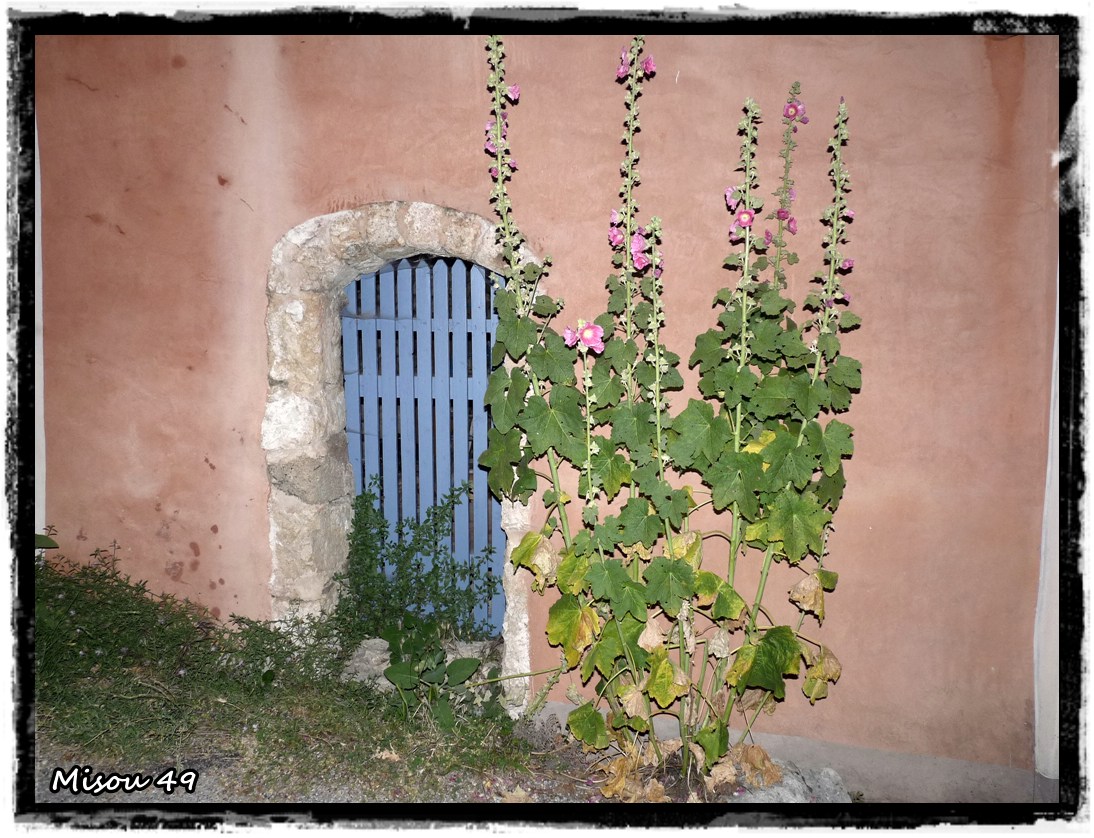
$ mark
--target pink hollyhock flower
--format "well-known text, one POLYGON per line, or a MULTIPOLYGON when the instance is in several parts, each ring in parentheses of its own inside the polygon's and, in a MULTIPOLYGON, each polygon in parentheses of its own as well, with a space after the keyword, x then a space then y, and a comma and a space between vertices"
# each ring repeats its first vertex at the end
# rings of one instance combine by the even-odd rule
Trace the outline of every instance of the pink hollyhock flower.
POLYGON ((796 234, 798 229, 796 219, 792 215, 787 221, 787 230, 792 234, 796 234))
POLYGON ((643 236, 641 232, 636 232, 633 236, 630 243, 631 254, 636 256, 640 253, 644 253, 648 247, 648 243, 643 236))
POLYGON ((497 154, 497 148, 494 143, 492 139, 488 137, 486 140, 484 145, 485 151, 491 154, 497 154))
POLYGON ((507 90, 507 95, 510 100, 515 103, 519 100, 520 94, 520 85, 510 85, 507 90))
POLYGON ((805 110, 804 106, 799 100, 795 100, 784 105, 784 117, 792 121, 804 116, 805 110))
POLYGON ((854 265, 854 259, 844 259, 839 267, 844 270, 851 270, 854 265))
POLYGON ((642 69, 646 76, 653 75, 656 71, 656 66, 652 56, 647 56, 642 63, 642 69))
POLYGON ((773 234, 769 229, 765 229, 764 236, 764 241, 766 246, 770 246, 773 240, 773 234))
POLYGON ((734 187, 730 187, 725 190, 725 198, 727 206, 731 212, 735 212, 736 208, 739 203, 739 199, 734 199, 732 196, 734 191, 734 187))
POLYGON ((856 213, 850 208, 844 210, 843 216, 848 219, 854 219, 856 213))
POLYGON ((617 226, 610 226, 609 231, 609 241, 613 249, 622 246, 625 240, 625 235, 617 226))
POLYGON ((583 347, 590 349, 599 354, 604 351, 603 334, 603 328, 596 324, 590 324, 580 319, 577 324, 577 330, 566 327, 563 334, 565 344, 569 347, 573 347, 580 342, 583 347))
POLYGON ((639 252, 641 253, 632 253, 633 261, 635 269, 640 271, 647 267, 651 263, 649 258, 645 253, 639 252))
POLYGON ((511 170, 514 171, 518 170, 518 166, 516 160, 511 158, 509 159, 508 164, 511 170))
POLYGON ((796 191, 795 189, 790 189, 788 193, 788 196, 791 202, 795 200, 797 196, 796 191))
POLYGON ((755 218, 755 213, 751 210, 746 208, 741 210, 737 215, 736 221, 738 226, 744 228, 750 228, 755 218))
POLYGON ((498 177, 498 169, 495 167, 491 167, 489 170, 489 173, 493 179, 498 177))
POLYGON ((786 221, 789 217, 789 209, 781 208, 776 211, 776 219, 786 221))
POLYGON ((617 210, 615 209, 611 209, 610 223, 614 226, 620 223, 621 219, 617 210))
POLYGON ((629 71, 629 65, 625 62, 621 63, 617 70, 617 79, 624 79, 628 77, 629 71))

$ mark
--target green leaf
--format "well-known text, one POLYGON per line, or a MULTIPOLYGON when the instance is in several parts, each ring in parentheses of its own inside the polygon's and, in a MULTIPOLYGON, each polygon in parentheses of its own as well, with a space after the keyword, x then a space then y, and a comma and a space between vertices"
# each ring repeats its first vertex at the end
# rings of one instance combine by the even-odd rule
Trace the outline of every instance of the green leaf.
POLYGON ((724 345, 727 338, 725 331, 711 329, 697 336, 695 343, 695 349, 689 359, 688 364, 689 368, 699 364, 701 374, 720 367, 726 356, 724 345))
POLYGON ((719 511, 728 508, 733 502, 737 502, 741 515, 752 521, 758 513, 759 504, 756 492, 761 484, 763 473, 761 455, 753 453, 735 453, 727 450, 706 472, 703 477, 703 482, 711 488, 714 508, 719 511))
POLYGON ((549 610, 546 631, 551 645, 562 646, 568 668, 573 668, 578 662, 582 653, 592 642, 599 633, 600 627, 596 613, 591 607, 582 605, 575 595, 563 594, 560 598, 549 610))
POLYGON ((800 489, 805 487, 812 477, 816 463, 816 456, 809 446, 799 445, 796 435, 789 433, 785 427, 779 427, 774 438, 762 451, 761 456, 764 462, 768 463, 764 483, 765 488, 774 491, 790 483, 800 489))
POLYGON ((35 549, 57 549, 59 546, 55 540, 46 535, 35 533, 35 549))
POLYGON ((528 353, 528 365, 540 380, 547 380, 557 385, 569 385, 574 383, 576 352, 565 345, 563 338, 552 330, 547 328, 544 333, 542 342, 532 347, 528 353))
POLYGON ((613 518, 608 520, 617 520, 620 532, 620 543, 624 546, 630 546, 640 542, 649 548, 662 534, 662 525, 659 519, 652 514, 647 500, 639 496, 628 500, 617 519, 613 518))
POLYGON ((842 457, 852 455, 854 447, 851 439, 852 427, 837 420, 831 420, 823 429, 815 420, 806 425, 805 434, 811 448, 819 457, 825 475, 832 476, 840 467, 842 457))
POLYGON ((628 612, 640 621, 644 622, 646 618, 646 608, 645 587, 631 578, 619 559, 609 559, 590 564, 587 575, 593 595, 596 599, 609 602, 614 616, 621 618, 628 612))
POLYGON ((861 389, 861 365, 859 361, 845 356, 841 356, 828 366, 826 372, 826 379, 831 383, 838 384, 851 390, 861 389))
POLYGON ((817 497, 819 503, 833 511, 837 508, 846 484, 842 463, 831 477, 822 473, 819 479, 812 483, 809 488, 817 497))
POLYGON ((761 420, 785 415, 788 411, 792 402, 789 379, 784 376, 765 376, 759 385, 751 400, 757 418, 761 420))
POLYGON ((820 505, 813 493, 800 494, 787 488, 777 496, 770 508, 766 538, 769 543, 780 541, 790 562, 795 565, 809 550, 818 557, 822 554, 824 529, 831 519, 831 514, 820 505))
MULTIPOLYGON (((599 414, 608 408, 618 403, 624 392, 623 385, 618 376, 612 374, 612 369, 610 363, 599 360, 593 366, 590 372, 591 385, 586 394, 594 411, 599 414)), ((598 414, 597 420, 599 425, 600 419, 598 414)))
MULTIPOLYGON (((613 499, 619 492, 624 484, 631 484, 631 464, 623 455, 613 450, 606 450, 603 444, 600 451, 590 457, 592 472, 598 486, 602 488, 608 500, 613 499)), ((582 476, 578 489, 580 494, 584 494, 586 489, 585 482, 585 475, 582 476)))
POLYGON ((696 742, 703 748, 704 756, 704 771, 708 771, 722 756, 728 752, 729 746, 728 729, 725 724, 720 721, 714 721, 696 733, 694 737, 696 742))
POLYGON ((782 296, 776 288, 769 286, 766 290, 759 295, 760 308, 763 313, 770 316, 775 316, 787 309, 793 310, 793 302, 782 296))
POLYGON ((548 317, 557 314, 560 309, 559 302, 546 295, 538 295, 533 304, 533 313, 540 317, 548 317))
POLYGON ((801 651, 796 635, 789 626, 776 626, 766 631, 757 648, 755 656, 745 681, 745 687, 757 687, 769 690, 778 701, 785 697, 785 688, 784 675, 795 675, 799 672, 801 651))
POLYGON ((560 592, 576 595, 582 591, 588 583, 587 574, 590 566, 587 555, 567 550, 556 570, 556 584, 560 592))
POLYGON ((862 321, 860 316, 850 311, 845 310, 841 314, 839 321, 838 328, 842 331, 848 331, 860 325, 862 321))
POLYGON ((487 484, 490 492, 500 499, 509 498, 514 487, 514 470, 523 458, 522 435, 519 429, 513 428, 504 433, 492 426, 488 430, 487 447, 477 462, 488 471, 487 484))
POLYGON ((630 403, 625 402, 618 405, 612 410, 610 420, 612 428, 611 439, 613 444, 623 446, 633 452, 644 445, 648 447, 654 435, 654 424, 650 421, 654 414, 653 406, 645 402, 630 403))
MULTIPOLYGON (((582 662, 581 675, 583 681, 587 681, 594 670, 598 671, 606 678, 610 678, 615 670, 615 662, 621 658, 629 657, 640 671, 645 667, 649 653, 637 643, 645 627, 644 623, 628 614, 620 618, 607 621, 598 640, 591 646, 582 662)), ((646 610, 643 605, 643 617, 646 610)))
POLYGON ((510 371, 504 368, 499 368, 490 375, 484 398, 485 403, 490 410, 493 425, 503 434, 508 433, 514 426, 523 407, 529 387, 529 379, 518 367, 510 371))
POLYGON ((532 396, 528 401, 521 423, 535 457, 541 456, 552 447, 560 456, 575 461, 581 457, 581 450, 584 446, 584 425, 579 393, 572 387, 558 386, 550 392, 550 403, 541 396, 532 396))
POLYGON ((833 591, 837 585, 838 579, 838 573, 821 568, 819 568, 813 572, 823 588, 828 591, 833 591))
POLYGON ((535 322, 527 318, 503 318, 498 321, 495 333, 495 339, 496 345, 503 346, 513 360, 518 361, 525 356, 531 346, 537 342, 538 330, 535 322))
POLYGON ((606 723, 603 717, 596 709, 592 702, 587 702, 571 712, 567 719, 567 726, 576 738, 592 749, 597 750, 605 748, 610 743, 610 738, 606 723))
POLYGON ((457 658, 447 665, 447 685, 454 686, 464 683, 478 669, 481 664, 481 660, 477 658, 457 658))
POLYGON ((695 593, 695 572, 686 561, 679 559, 669 559, 663 556, 654 558, 647 568, 645 574, 646 586, 646 600, 648 604, 658 603, 666 614, 675 619, 683 600, 690 600, 695 593))
POLYGON ((384 675, 392 684, 402 689, 413 690, 418 686, 419 680, 418 675, 410 662, 400 662, 389 666, 384 671, 384 675))
POLYGON ((691 399, 686 408, 673 420, 672 425, 679 435, 668 445, 668 453, 679 470, 693 469, 702 472, 718 459, 733 437, 728 420, 724 414, 715 415, 709 403, 691 399))

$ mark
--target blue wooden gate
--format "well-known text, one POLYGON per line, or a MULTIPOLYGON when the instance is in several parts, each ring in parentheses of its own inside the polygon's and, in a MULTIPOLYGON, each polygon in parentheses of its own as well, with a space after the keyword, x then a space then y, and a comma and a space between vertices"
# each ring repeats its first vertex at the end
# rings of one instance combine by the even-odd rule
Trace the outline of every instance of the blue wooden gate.
MULTIPOLYGON (((499 504, 489 493, 486 473, 475 464, 486 447, 489 416, 484 404, 495 325, 490 280, 484 268, 464 261, 423 257, 386 266, 376 273, 363 275, 346 287, 346 306, 342 313, 344 373, 349 452, 358 495, 373 475, 380 479, 380 502, 386 519, 392 526, 402 518, 418 519, 457 485, 470 481, 471 493, 457 506, 453 529, 452 555, 458 560, 471 561, 493 548, 491 573, 499 579, 505 551, 499 504)), ((500 589, 474 616, 487 621, 500 633, 505 601, 500 589)))

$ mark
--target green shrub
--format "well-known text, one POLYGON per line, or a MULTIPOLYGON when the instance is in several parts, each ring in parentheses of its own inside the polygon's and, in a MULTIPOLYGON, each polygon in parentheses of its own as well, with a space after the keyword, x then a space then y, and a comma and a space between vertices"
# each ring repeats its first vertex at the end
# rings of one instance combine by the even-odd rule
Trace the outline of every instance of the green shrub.
POLYGON ((451 545, 455 510, 469 490, 466 483, 444 496, 439 504, 426 510, 421 521, 405 517, 392 528, 379 507, 375 477, 355 500, 346 571, 337 578, 340 588, 337 616, 343 630, 356 640, 366 637, 378 637, 401 620, 405 612, 420 618, 428 616, 462 639, 482 639, 495 634, 487 621, 475 619, 475 608, 493 598, 500 581, 491 574, 489 550, 464 562, 454 557, 451 545))

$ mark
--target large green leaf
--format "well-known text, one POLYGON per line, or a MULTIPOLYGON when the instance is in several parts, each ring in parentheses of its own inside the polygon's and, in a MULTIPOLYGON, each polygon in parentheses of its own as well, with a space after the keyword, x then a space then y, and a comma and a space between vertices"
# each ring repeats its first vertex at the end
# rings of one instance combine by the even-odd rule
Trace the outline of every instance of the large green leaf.
POLYGON ((758 513, 759 504, 756 492, 760 486, 763 474, 761 456, 756 453, 736 453, 727 450, 704 474, 704 481, 712 490, 713 507, 719 511, 727 508, 737 501, 741 515, 752 521, 758 513))
POLYGON ((816 457, 810 446, 800 445, 796 435, 789 433, 785 427, 780 427, 777 431, 774 439, 762 449, 761 456, 768 467, 765 473, 764 488, 770 491, 777 490, 789 483, 800 489, 810 481, 816 466, 816 457))
POLYGON ((704 756, 704 771, 708 771, 729 749, 728 740, 728 729, 724 723, 716 720, 697 732, 694 737, 696 742, 703 748, 704 756))
POLYGON ((487 470, 487 484, 490 492, 500 499, 509 498, 514 489, 515 470, 523 458, 522 435, 519 429, 513 428, 504 433, 493 427, 489 427, 487 437, 488 443, 486 449, 479 458, 479 465, 487 470))
POLYGON ((528 353, 528 365, 540 380, 547 380, 556 385, 567 385, 575 382, 575 371, 574 366, 576 358, 575 350, 566 346, 563 338, 548 328, 544 333, 542 341, 531 348, 528 353))
POLYGON ((798 674, 800 667, 801 648, 794 632, 789 626, 776 626, 767 630, 758 644, 743 646, 727 674, 727 681, 736 687, 739 694, 749 687, 763 688, 771 692, 778 701, 785 697, 785 676, 798 674))
POLYGON ((576 738, 592 749, 597 750, 605 748, 610 743, 610 738, 606 723, 603 717, 596 709, 592 702, 587 702, 574 710, 568 715, 567 726, 576 738))
MULTIPOLYGON (((594 437, 594 441, 598 441, 601 449, 595 454, 591 455, 590 460, 595 485, 603 489, 608 500, 612 499, 617 495, 624 484, 630 484, 632 471, 630 462, 621 454, 609 448, 610 444, 607 440, 599 439, 594 437)), ((578 488, 579 494, 584 495, 587 487, 587 477, 582 473, 578 488)))
POLYGON ((524 405, 529 387, 529 379, 518 367, 511 371, 505 368, 498 368, 489 377, 484 400, 489 409, 493 425, 503 434, 508 433, 513 428, 524 405))
POLYGON ((612 409, 610 418, 611 424, 611 441, 617 445, 621 444, 633 453, 644 445, 648 446, 654 435, 654 427, 651 419, 654 413, 653 407, 645 402, 624 402, 612 409))
POLYGON ((683 600, 690 600, 695 593, 695 572, 687 562, 681 559, 670 559, 659 555, 652 561, 646 570, 645 577, 647 587, 646 599, 649 604, 657 603, 671 617, 675 617, 679 611, 683 600))
POLYGON ((800 494, 792 489, 786 489, 775 498, 769 510, 766 539, 769 543, 781 541, 785 554, 792 563, 798 563, 808 551, 819 557, 822 553, 824 529, 831 519, 831 513, 821 507, 813 493, 800 494))
POLYGON ((574 388, 566 386, 557 386, 550 392, 550 403, 541 396, 533 396, 529 399, 521 421, 533 453, 538 457, 543 455, 549 448, 553 448, 559 455, 571 460, 579 460, 584 444, 585 431, 580 396, 574 388))
POLYGON ((624 506, 618 518, 613 517, 608 520, 618 522, 620 543, 626 547, 640 542, 649 548, 662 534, 662 525, 659 519, 653 515, 647 500, 641 497, 632 497, 624 506))
POLYGON ((466 658, 456 658, 447 665, 447 684, 450 686, 456 686, 465 682, 481 665, 481 660, 477 658, 466 658))
POLYGON ((518 361, 525 356, 531 346, 537 342, 538 330, 535 321, 527 318, 501 318, 498 322, 495 333, 495 346, 503 346, 512 359, 518 361))
POLYGON ((815 420, 806 425, 806 438, 812 450, 818 455, 825 474, 832 477, 839 468, 842 457, 852 455, 854 447, 851 437, 852 427, 833 418, 823 429, 815 420))
POLYGON ((587 576, 593 595, 596 599, 609 602, 615 616, 620 617, 629 612, 636 618, 644 622, 646 618, 646 608, 645 587, 632 579, 619 559, 609 559, 591 563, 588 569, 587 576))
POLYGON ((694 469, 701 472, 717 460, 733 437, 727 418, 721 414, 715 415, 709 403, 690 399, 687 407, 674 419, 672 424, 678 435, 668 447, 668 453, 679 470, 694 469))
POLYGON ((606 678, 611 678, 617 660, 628 657, 639 671, 645 667, 649 653, 639 645, 639 639, 645 627, 645 623, 628 614, 618 619, 607 620, 598 639, 591 645, 582 661, 581 676, 583 681, 587 681, 594 670, 598 671, 606 678))

